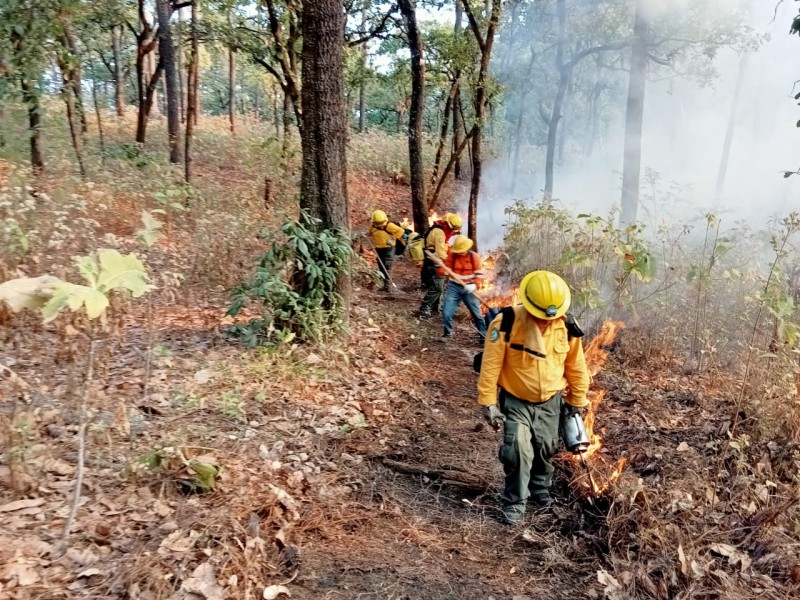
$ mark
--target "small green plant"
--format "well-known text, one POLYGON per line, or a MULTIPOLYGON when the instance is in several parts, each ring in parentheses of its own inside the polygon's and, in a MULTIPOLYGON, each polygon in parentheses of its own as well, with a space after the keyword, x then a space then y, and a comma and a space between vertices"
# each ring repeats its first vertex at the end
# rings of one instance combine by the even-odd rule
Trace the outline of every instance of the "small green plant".
POLYGON ((244 401, 233 391, 226 391, 221 395, 219 406, 219 411, 226 417, 234 421, 240 422, 245 420, 244 401))
POLYGON ((263 237, 274 239, 269 250, 262 255, 254 276, 234 289, 228 315, 235 317, 247 306, 253 303, 260 306, 261 317, 251 319, 248 323, 234 325, 227 330, 249 346, 287 344, 295 339, 319 341, 328 334, 342 329, 343 303, 336 289, 340 278, 348 272, 354 254, 349 237, 345 232, 327 230, 317 231, 320 221, 304 213, 298 220, 288 220, 277 230, 263 237))
POLYGON ((163 447, 150 450, 139 458, 130 468, 130 473, 136 475, 146 472, 160 474, 167 478, 173 479, 180 489, 187 493, 202 493, 215 490, 216 481, 221 471, 221 467, 217 465, 212 456, 199 456, 195 458, 186 458, 190 448, 163 447))

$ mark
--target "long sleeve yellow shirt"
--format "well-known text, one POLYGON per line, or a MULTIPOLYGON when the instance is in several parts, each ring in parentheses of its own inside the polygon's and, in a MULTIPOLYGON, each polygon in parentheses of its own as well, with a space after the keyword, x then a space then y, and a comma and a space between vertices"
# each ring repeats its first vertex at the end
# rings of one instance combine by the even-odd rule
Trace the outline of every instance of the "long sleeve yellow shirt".
POLYGON ((405 231, 396 224, 389 222, 385 226, 378 228, 380 227, 370 226, 369 234, 375 247, 381 249, 394 247, 396 240, 401 240, 405 231))
POLYGON ((445 232, 440 228, 433 228, 425 239, 425 248, 429 251, 434 252, 439 258, 443 260, 447 259, 449 249, 446 240, 445 232))
POLYGON ((496 404, 498 385, 517 398, 534 403, 544 402, 558 392, 569 388, 563 399, 572 406, 581 407, 588 405, 587 395, 590 379, 580 338, 569 339, 564 318, 552 321, 544 332, 538 332, 530 328, 538 328, 537 321, 520 305, 515 310, 515 320, 508 341, 500 330, 502 315, 498 316, 489 326, 485 342, 481 371, 478 383, 478 403, 486 406, 496 404))

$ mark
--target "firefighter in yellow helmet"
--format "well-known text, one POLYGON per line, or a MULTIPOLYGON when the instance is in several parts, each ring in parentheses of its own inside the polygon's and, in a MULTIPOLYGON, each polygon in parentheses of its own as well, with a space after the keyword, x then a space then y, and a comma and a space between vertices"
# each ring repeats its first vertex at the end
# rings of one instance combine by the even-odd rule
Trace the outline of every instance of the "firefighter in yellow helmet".
POLYGON ((521 523, 529 497, 537 507, 548 508, 554 503, 549 492, 554 469, 551 459, 557 450, 559 442, 559 424, 562 411, 581 412, 588 404, 587 395, 590 381, 581 340, 582 332, 568 311, 571 301, 570 289, 562 277, 547 271, 534 271, 523 278, 518 291, 523 305, 506 308, 491 322, 486 335, 478 385, 478 403, 486 408, 487 419, 496 428, 505 422, 505 433, 500 455, 505 474, 505 484, 501 499, 503 520, 510 524, 521 523))
POLYGON ((376 258, 379 269, 383 277, 383 284, 380 291, 390 292, 390 272, 395 254, 395 245, 404 243, 403 237, 405 232, 403 228, 389 221, 387 214, 382 210, 375 210, 372 214, 372 221, 369 234, 376 251, 376 258))
MULTIPOLYGON (((461 217, 454 213, 446 213, 443 218, 435 221, 424 234, 424 242, 425 250, 437 256, 444 262, 448 256, 448 245, 460 234, 462 223, 461 217)), ((421 274, 421 282, 426 291, 420 306, 419 312, 420 318, 428 318, 435 314, 438 314, 445 287, 446 280, 438 271, 432 260, 426 256, 423 262, 421 274)))

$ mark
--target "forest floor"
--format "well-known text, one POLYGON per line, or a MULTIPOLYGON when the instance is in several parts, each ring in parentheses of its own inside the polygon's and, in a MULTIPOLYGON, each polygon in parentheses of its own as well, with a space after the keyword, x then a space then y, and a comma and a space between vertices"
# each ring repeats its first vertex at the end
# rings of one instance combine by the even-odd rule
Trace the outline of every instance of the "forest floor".
MULTIPOLYGON (((86 468, 77 516, 65 545, 62 534, 69 517, 80 449, 77 440, 82 373, 75 369, 73 340, 30 316, 15 316, 2 350, 4 364, 17 375, 0 379, 6 446, 0 469, 0 599, 54 599, 205 600, 275 598, 416 599, 737 598, 796 598, 800 593, 799 528, 796 483, 800 449, 779 432, 764 432, 746 413, 723 465, 717 460, 730 430, 739 374, 717 371, 689 373, 675 348, 653 348, 632 331, 611 347, 607 364, 595 381, 607 394, 596 415, 605 446, 589 464, 601 482, 620 457, 628 460, 620 478, 596 498, 575 460, 561 455, 555 483, 557 506, 553 513, 529 513, 523 526, 509 527, 497 522, 497 495, 503 474, 496 454, 502 436, 486 425, 476 399, 472 357, 479 349, 468 320, 461 318, 454 342, 440 344, 441 324, 412 317, 420 299, 417 270, 406 260, 392 271, 402 292, 383 296, 366 273, 354 278, 349 339, 321 346, 289 345, 276 350, 242 348, 222 334, 227 304, 223 285, 159 297, 152 307, 152 342, 146 308, 140 303, 127 313, 115 338, 98 343, 96 368, 88 389, 90 417, 85 450, 86 468), (195 459, 221 467, 214 490, 196 494, 185 462, 195 459), (145 354, 148 343, 155 349, 148 372, 145 354)), ((407 189, 367 173, 350 177, 353 221, 359 223, 376 200, 385 199, 395 215, 407 215, 407 189)), ((133 208, 127 219, 117 216, 116 235, 131 235, 133 208)))

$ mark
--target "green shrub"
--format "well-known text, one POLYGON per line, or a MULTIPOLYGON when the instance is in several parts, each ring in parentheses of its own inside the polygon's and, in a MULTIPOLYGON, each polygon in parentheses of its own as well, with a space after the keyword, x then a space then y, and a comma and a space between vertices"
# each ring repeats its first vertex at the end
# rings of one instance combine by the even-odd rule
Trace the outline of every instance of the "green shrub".
POLYGON ((317 232, 320 221, 304 213, 296 220, 288 220, 277 230, 266 235, 264 239, 273 239, 270 249, 262 255, 255 273, 250 279, 234 289, 228 315, 235 317, 247 306, 253 304, 259 305, 261 316, 229 328, 229 332, 250 346, 283 344, 294 339, 317 341, 324 339, 326 334, 342 330, 344 304, 336 289, 339 279, 348 273, 354 254, 349 236, 343 231, 324 230, 317 232))

